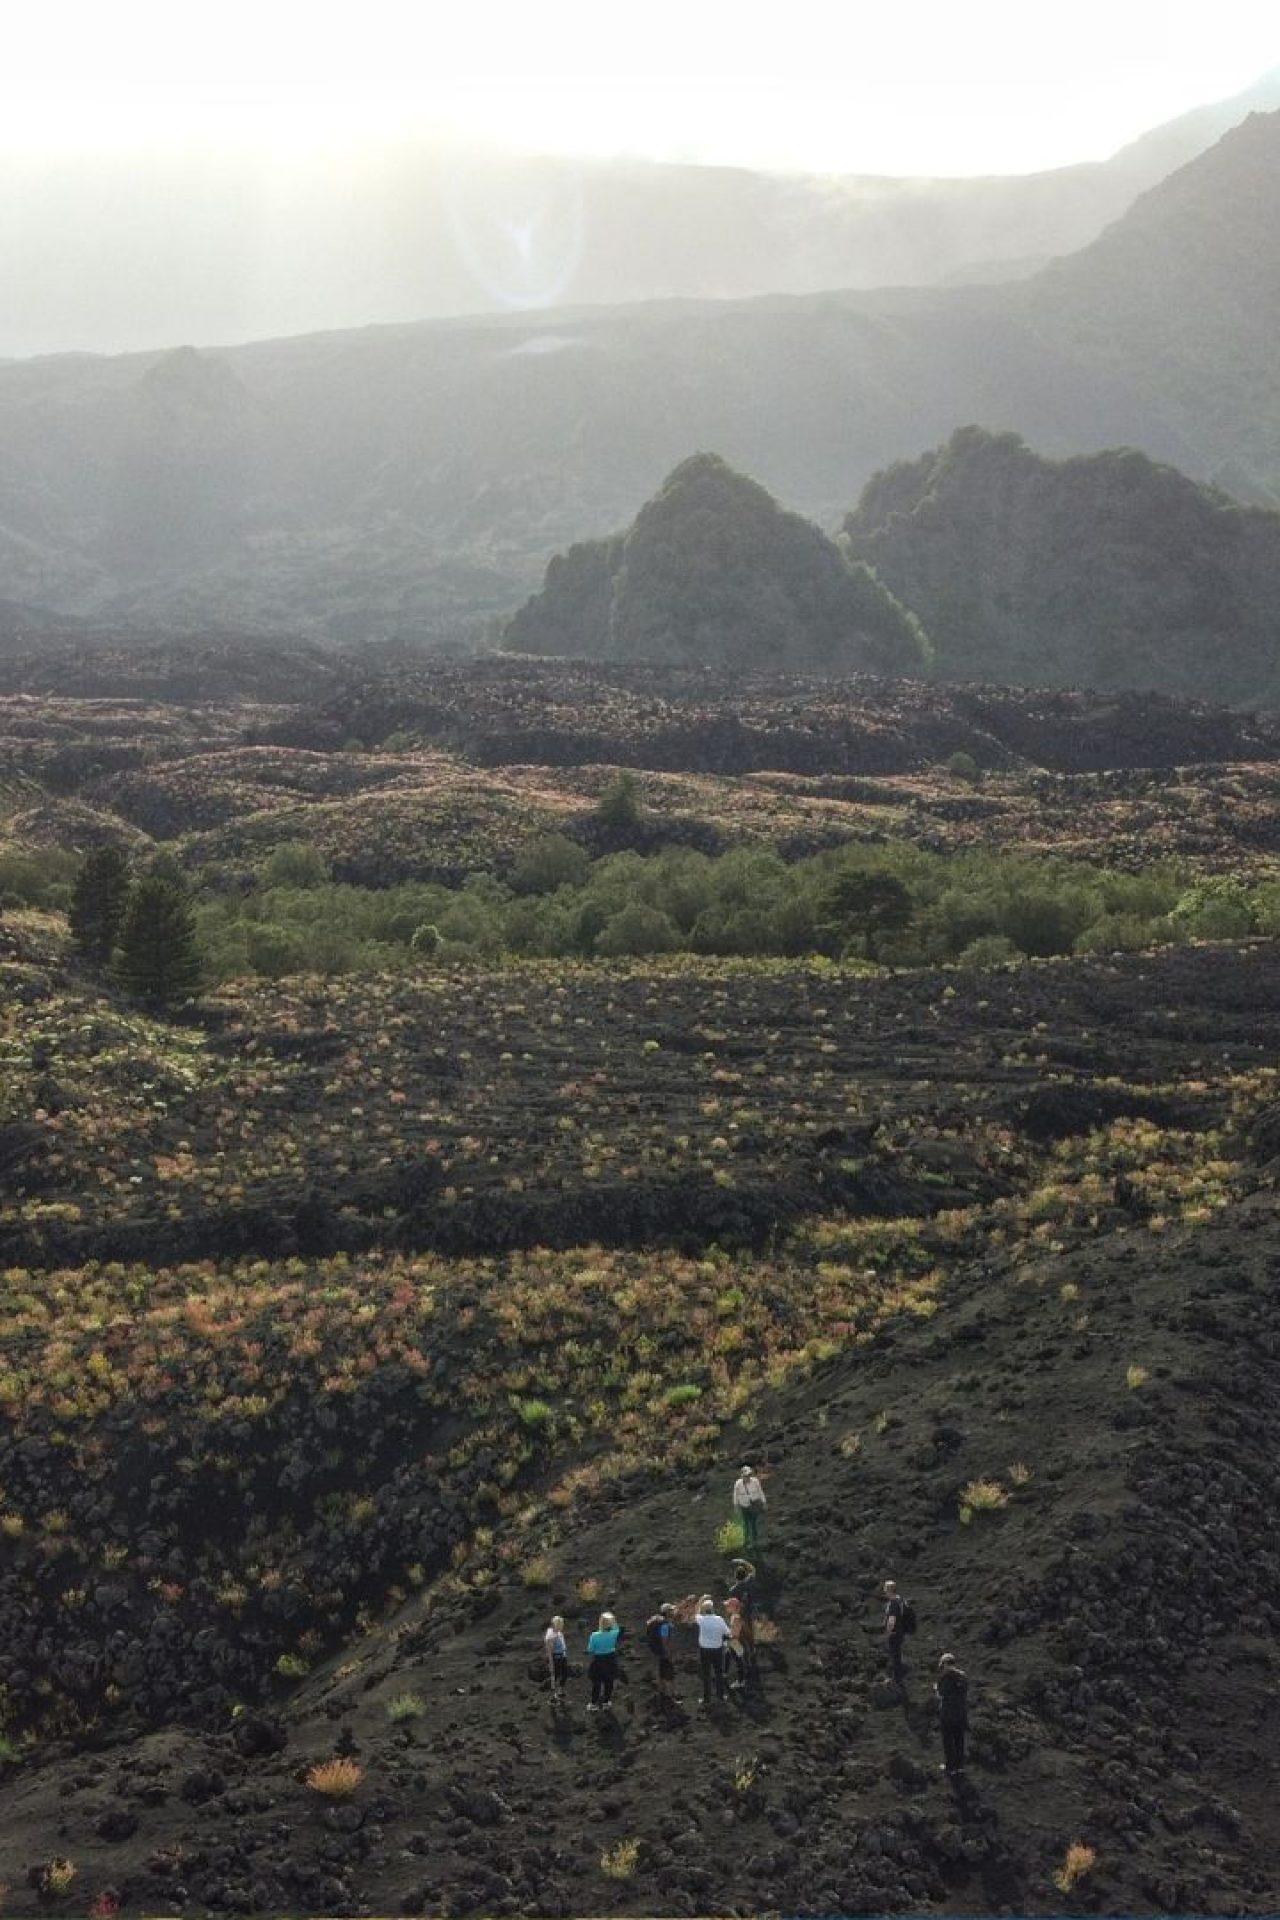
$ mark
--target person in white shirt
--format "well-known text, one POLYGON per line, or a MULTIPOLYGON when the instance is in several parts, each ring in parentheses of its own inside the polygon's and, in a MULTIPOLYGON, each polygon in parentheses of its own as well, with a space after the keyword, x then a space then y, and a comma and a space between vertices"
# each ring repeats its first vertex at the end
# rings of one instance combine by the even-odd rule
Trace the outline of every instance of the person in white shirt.
POLYGON ((544 1635, 544 1648, 550 1674, 552 1701, 555 1706, 563 1703, 568 1670, 567 1647, 564 1618, 558 1615, 553 1617, 544 1635))
POLYGON ((730 1627, 724 1617, 716 1612, 713 1598, 704 1595, 699 1603, 695 1622, 698 1634, 700 1670, 703 1694, 702 1704, 705 1708, 711 1704, 713 1683, 716 1697, 720 1702, 726 1700, 725 1647, 730 1637, 730 1627))
POLYGON ((733 1488, 733 1506, 742 1526, 744 1547, 758 1546, 759 1521, 767 1505, 767 1500, 760 1480, 750 1465, 743 1465, 733 1488))

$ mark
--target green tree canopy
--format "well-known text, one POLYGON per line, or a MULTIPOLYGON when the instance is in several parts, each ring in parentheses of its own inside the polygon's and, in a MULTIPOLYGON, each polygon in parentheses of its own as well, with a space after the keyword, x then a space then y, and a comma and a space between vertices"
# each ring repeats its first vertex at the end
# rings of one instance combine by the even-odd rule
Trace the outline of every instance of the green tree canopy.
POLYGON ((146 875, 132 888, 120 930, 118 977, 129 993, 168 1006, 188 998, 199 990, 202 971, 192 908, 183 890, 173 881, 159 875, 146 875))
POLYGON ((89 853, 74 883, 68 917, 73 944, 80 955, 95 965, 105 966, 111 958, 124 917, 129 893, 128 865, 124 854, 116 847, 104 846, 89 853))

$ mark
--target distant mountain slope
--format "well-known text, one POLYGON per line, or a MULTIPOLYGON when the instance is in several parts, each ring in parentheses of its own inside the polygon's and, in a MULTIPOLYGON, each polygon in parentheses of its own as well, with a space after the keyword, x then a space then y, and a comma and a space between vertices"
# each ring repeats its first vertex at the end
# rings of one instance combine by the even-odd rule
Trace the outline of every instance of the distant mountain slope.
POLYGON ((119 352, 166 340, 218 341, 566 303, 612 304, 656 298, 724 298, 1012 277, 1088 243, 1143 191, 1199 153, 1250 111, 1280 107, 1280 73, 1272 73, 1237 97, 1203 107, 1153 130, 1108 159, 1023 176, 946 179, 771 173, 737 167, 491 156, 400 142, 323 158, 301 155, 287 168, 252 149, 155 166, 151 156, 121 149, 87 167, 79 159, 33 157, 0 181, 0 219, 10 297, 0 317, 0 355, 90 347, 119 352))
POLYGON ((993 436, 971 427, 955 434, 944 448, 876 476, 844 526, 850 553, 868 563, 923 620, 936 646, 935 670, 941 677, 1111 688, 1152 687, 1246 704, 1280 704, 1280 513, 1245 508, 1130 450, 1053 463, 1038 458, 1014 435, 993 436))
POLYGON ((507 627, 503 644, 514 651, 595 658, 839 673, 870 669, 905 672, 924 663, 925 641, 916 624, 861 564, 850 567, 836 546, 811 523, 781 509, 767 491, 710 453, 685 460, 641 511, 626 535, 579 545, 550 563, 544 589, 517 613, 507 627))
POLYGON ((1140 199, 1126 216, 1076 257, 1058 263, 1022 290, 1035 331, 1100 374, 1118 376, 1158 430, 1184 440, 1197 449, 1196 469, 1238 491, 1259 493, 1280 505, 1280 249, 1277 199, 1280 182, 1280 114, 1253 115, 1215 147, 1140 199))
POLYGON ((943 442, 965 421, 1015 431, 1053 457, 1127 444, 1255 501, 1280 501, 1280 300, 1280 113, 1256 117, 1156 189, 1087 252, 1020 284, 502 316, 261 343, 220 353, 65 359, 0 367, 0 596, 98 620, 304 633, 347 641, 398 635, 450 639, 506 615, 537 586, 551 554, 624 526, 693 447, 710 447, 807 517, 833 526, 875 471, 943 442))

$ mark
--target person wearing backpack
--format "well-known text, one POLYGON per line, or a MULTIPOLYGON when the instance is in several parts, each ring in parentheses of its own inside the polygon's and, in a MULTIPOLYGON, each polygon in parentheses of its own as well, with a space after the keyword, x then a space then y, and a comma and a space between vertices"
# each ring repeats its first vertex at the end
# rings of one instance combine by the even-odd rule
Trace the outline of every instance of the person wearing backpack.
POLYGON ((646 1623, 645 1632, 646 1643, 654 1659, 656 1689, 660 1700, 671 1705, 679 1704, 679 1698, 675 1693, 675 1669, 672 1654, 673 1627, 676 1611, 674 1603, 664 1603, 646 1623))
POLYGON ((902 1686, 905 1676, 902 1655, 903 1642, 908 1632, 913 1631, 915 1626, 915 1608, 899 1594, 895 1582, 891 1579, 885 1581, 882 1589, 884 1601, 883 1624, 891 1676, 895 1684, 902 1686))
POLYGON ((760 1480, 750 1465, 743 1465, 733 1487, 732 1497, 735 1515, 742 1526, 744 1547, 755 1547, 758 1543, 759 1522, 767 1505, 767 1500, 760 1480))
POLYGON ((939 1707, 944 1759, 941 1770, 949 1776, 964 1772, 967 1724, 967 1677, 951 1653, 941 1655, 935 1691, 939 1707))

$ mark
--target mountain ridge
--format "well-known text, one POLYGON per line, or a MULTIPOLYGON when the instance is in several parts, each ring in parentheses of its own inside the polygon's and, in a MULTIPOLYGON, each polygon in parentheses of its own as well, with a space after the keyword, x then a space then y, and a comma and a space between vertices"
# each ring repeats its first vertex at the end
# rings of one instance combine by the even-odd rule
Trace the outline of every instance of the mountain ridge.
POLYGON ((0 595, 92 619, 299 631, 336 640, 475 636, 534 590, 551 553, 622 527, 693 446, 711 447, 805 517, 834 526, 875 471, 943 441, 966 420, 1015 431, 1052 458, 1123 443, 1264 503, 1280 499, 1280 420, 1266 399, 1280 384, 1266 313, 1229 283, 1237 261, 1254 248, 1250 285, 1265 295, 1279 269, 1280 114, 1259 115, 1159 187, 1089 251, 1017 285, 843 293, 485 317, 256 344, 207 356, 230 368, 247 402, 226 407, 188 444, 151 416, 141 382, 166 355, 0 368, 0 424, 10 457, 0 484, 0 595), (1224 285, 1179 263, 1186 257, 1218 262, 1224 285), (130 519, 128 477, 141 488, 130 519))
POLYGON ((347 326, 364 314, 385 321, 571 302, 618 304, 652 296, 742 297, 769 290, 809 293, 831 285, 932 284, 963 277, 968 267, 1006 277, 1087 243, 1141 191, 1215 140, 1250 109, 1280 107, 1279 70, 1235 95, 1165 121, 1106 158, 1028 174, 946 178, 768 170, 627 160, 496 159, 440 147, 387 144, 269 179, 254 153, 197 163, 171 154, 163 173, 127 153, 99 156, 87 209, 85 176, 66 163, 28 164, 6 228, 11 278, 24 289, 0 337, 4 351, 81 350, 86 287, 91 290, 96 344, 104 351, 127 351, 163 340, 245 340, 347 326), (81 263, 74 284, 46 244, 52 231, 81 263), (148 289, 148 338, 138 339, 138 287, 148 289), (512 227, 535 243, 521 255, 512 227), (94 252, 75 242, 88 225, 94 252))

